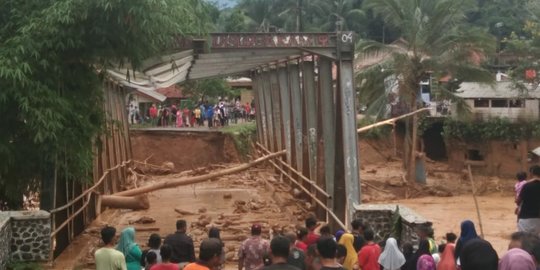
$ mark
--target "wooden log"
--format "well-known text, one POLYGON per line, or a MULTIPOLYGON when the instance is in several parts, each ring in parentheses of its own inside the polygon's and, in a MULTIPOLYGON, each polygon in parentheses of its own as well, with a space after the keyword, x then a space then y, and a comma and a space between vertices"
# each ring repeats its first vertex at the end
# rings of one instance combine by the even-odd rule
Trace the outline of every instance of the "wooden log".
POLYGON ((105 207, 125 209, 141 210, 142 209, 149 209, 150 205, 147 195, 140 195, 133 197, 128 197, 112 195, 101 195, 101 206, 105 207))
POLYGON ((179 208, 175 208, 174 211, 182 215, 196 215, 194 214, 196 213, 192 212, 186 210, 183 210, 179 208))
POLYGON ((158 227, 134 227, 134 228, 136 232, 153 231, 160 231, 160 228, 158 227))
POLYGON ((267 160, 286 154, 286 149, 281 151, 264 156, 248 163, 226 169, 220 170, 209 174, 191 177, 187 177, 174 180, 161 182, 154 184, 146 186, 128 190, 120 192, 113 194, 116 196, 133 196, 143 194, 161 189, 172 188, 179 186, 188 185, 204 182, 210 180, 214 178, 232 174, 240 172, 248 169, 267 160))

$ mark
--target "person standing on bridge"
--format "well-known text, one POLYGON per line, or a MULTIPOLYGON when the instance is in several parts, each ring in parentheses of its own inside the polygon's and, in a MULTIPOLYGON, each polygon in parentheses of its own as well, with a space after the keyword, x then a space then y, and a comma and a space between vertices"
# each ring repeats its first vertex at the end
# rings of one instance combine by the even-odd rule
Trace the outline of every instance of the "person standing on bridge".
POLYGON ((127 268, 125 258, 123 254, 114 248, 114 242, 116 231, 115 227, 105 226, 101 231, 101 236, 103 243, 104 241, 105 246, 97 250, 94 255, 96 268, 98 270, 126 270, 127 268))
POLYGON ((241 245, 238 252, 238 270, 252 270, 257 269, 263 266, 263 259, 264 255, 268 253, 269 249, 269 242, 261 237, 262 229, 259 224, 254 224, 251 228, 251 237, 245 240, 241 245))
POLYGON ((208 127, 211 128, 212 128, 214 119, 214 109, 212 105, 207 105, 206 109, 205 116, 208 122, 208 127))
POLYGON ((135 241, 135 229, 132 227, 128 227, 123 230, 121 234, 120 239, 117 245, 116 249, 124 254, 127 268, 127 270, 140 270, 141 266, 140 262, 141 260, 142 252, 140 248, 135 241))
POLYGON ((176 223, 176 227, 177 231, 173 234, 168 235, 164 240, 164 244, 171 246, 172 250, 171 262, 179 264, 182 266, 195 261, 195 257, 194 246, 192 238, 186 234, 187 230, 187 222, 184 220, 178 220, 176 223))
POLYGON ((156 126, 157 123, 158 111, 155 104, 151 104, 153 105, 149 108, 148 114, 149 112, 150 121, 151 119, 152 126, 156 126))

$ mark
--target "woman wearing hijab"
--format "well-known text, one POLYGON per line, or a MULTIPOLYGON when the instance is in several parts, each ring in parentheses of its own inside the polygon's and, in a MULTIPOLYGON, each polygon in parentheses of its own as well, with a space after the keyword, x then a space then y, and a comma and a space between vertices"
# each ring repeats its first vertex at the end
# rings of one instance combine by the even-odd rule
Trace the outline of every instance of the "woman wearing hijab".
POLYGON ((346 247, 347 253, 347 254, 343 263, 343 267, 348 270, 350 270, 354 269, 358 262, 358 257, 353 245, 354 240, 354 236, 352 234, 348 233, 343 233, 340 238, 339 243, 340 244, 346 247))
POLYGON ((220 265, 212 269, 217 270, 222 269, 225 262, 225 257, 224 244, 221 239, 220 236, 220 232, 219 228, 213 227, 212 226, 209 230, 208 237, 218 239, 221 244, 222 248, 222 250, 220 260, 220 265))
POLYGON ((341 237, 345 232, 344 230, 338 230, 335 234, 335 238, 337 242, 339 242, 341 237))
POLYGON ((127 270, 141 270, 140 260, 141 261, 142 252, 139 246, 135 242, 135 230, 133 227, 129 227, 124 229, 121 234, 116 249, 123 253, 126 261, 127 270))
POLYGON ((461 251, 468 241, 478 238, 479 238, 476 231, 475 226, 473 222, 469 220, 466 220, 461 223, 461 233, 456 246, 455 251, 455 258, 457 261, 460 257, 461 253, 461 251))
MULTIPOLYGON (((431 257, 430 249, 428 240, 420 240, 418 249, 406 262, 403 268, 401 269, 408 270, 417 270, 418 263, 420 258, 424 255, 428 255, 431 257)), ((427 260, 425 259, 425 257, 423 261, 427 260)))
POLYGON ((427 240, 421 240, 419 244, 419 249, 417 252, 418 260, 416 265, 416 269, 419 270, 436 270, 436 264, 430 250, 430 244, 429 240, 425 239, 427 240))
POLYGON ((443 253, 442 251, 441 259, 437 266, 437 270, 455 270, 457 269, 455 259, 455 245, 451 243, 447 243, 445 246, 443 253))
POLYGON ((536 266, 530 254, 523 250, 518 248, 513 248, 508 251, 502 258, 499 263, 499 270, 535 270, 536 266))
POLYGON ((378 261, 381 266, 382 266, 384 270, 399 270, 405 264, 406 260, 402 252, 399 250, 396 239, 392 238, 388 238, 383 252, 381 254, 378 261))

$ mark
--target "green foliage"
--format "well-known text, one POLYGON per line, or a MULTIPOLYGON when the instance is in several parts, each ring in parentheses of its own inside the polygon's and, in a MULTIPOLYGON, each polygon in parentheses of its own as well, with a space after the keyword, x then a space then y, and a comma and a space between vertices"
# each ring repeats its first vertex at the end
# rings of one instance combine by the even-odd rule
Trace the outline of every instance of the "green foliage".
POLYGON ((471 122, 466 122, 448 119, 444 122, 443 135, 447 140, 459 140, 467 142, 477 142, 489 140, 498 140, 516 142, 525 139, 536 138, 540 138, 540 121, 530 122, 519 122, 515 123, 511 122, 507 119, 501 118, 493 118, 487 121, 471 122))
POLYGON ((226 97, 231 99, 240 95, 240 90, 231 88, 224 79, 219 78, 217 79, 205 79, 194 81, 189 81, 184 84, 184 93, 188 96, 196 103, 202 101, 208 101, 213 104, 217 102, 219 97, 223 98, 226 97))
POLYGON ((233 138, 236 148, 241 157, 246 157, 250 153, 251 149, 251 144, 254 140, 254 136, 256 135, 257 129, 256 125, 254 122, 241 124, 228 126, 222 129, 222 132, 229 135, 233 138))
POLYGON ((56 166, 58 176, 72 179, 85 180, 92 167, 92 142, 102 130, 105 117, 102 110, 102 91, 103 71, 112 64, 129 63, 131 68, 137 68, 144 59, 162 52, 173 42, 172 36, 185 33, 204 33, 208 22, 206 14, 208 6, 197 0, 97 0, 93 1, 77 0, 0 0, 0 90, 0 158, 0 200, 13 208, 20 207, 22 195, 31 190, 35 191, 40 184, 44 174, 50 175, 56 166))

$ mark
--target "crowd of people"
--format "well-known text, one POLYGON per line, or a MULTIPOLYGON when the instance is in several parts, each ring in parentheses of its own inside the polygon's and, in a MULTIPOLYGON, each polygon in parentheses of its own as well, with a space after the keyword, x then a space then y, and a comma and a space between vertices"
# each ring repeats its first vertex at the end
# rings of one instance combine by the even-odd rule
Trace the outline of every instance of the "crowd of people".
MULTIPOLYGON (((241 245, 238 250, 238 270, 407 270, 535 270, 540 268, 540 166, 532 166, 528 178, 526 173, 517 173, 518 182, 515 186, 516 196, 517 231, 511 235, 507 252, 500 258, 490 243, 478 235, 474 223, 468 219, 462 222, 459 237, 451 231, 444 236, 444 242, 437 244, 434 238, 434 232, 431 226, 418 226, 416 231, 418 243, 403 242, 391 237, 379 242, 374 231, 363 221, 359 219, 352 221, 350 231, 339 230, 333 234, 329 225, 319 224, 315 217, 310 217, 305 220, 305 227, 297 227, 296 231, 274 235, 270 241, 262 236, 262 228, 260 224, 252 224, 251 235, 241 245)), ((135 241, 135 230, 131 227, 126 228, 121 232, 119 240, 115 243, 116 229, 108 226, 102 229, 101 236, 104 246, 95 252, 96 269, 101 270, 174 270, 221 270, 225 262, 224 246, 218 228, 209 228, 208 238, 201 242, 198 257, 196 257, 193 240, 187 233, 187 222, 179 219, 176 224, 176 232, 167 236, 163 241, 159 235, 153 233, 148 240, 148 249, 143 251, 135 241)))
POLYGON ((128 116, 130 124, 149 123, 153 126, 170 127, 198 127, 203 126, 214 127, 225 126, 231 123, 238 123, 238 121, 252 121, 255 117, 255 111, 254 102, 241 104, 239 98, 234 102, 229 102, 226 100, 221 100, 216 104, 212 104, 207 101, 201 102, 197 105, 191 108, 184 106, 182 109, 177 103, 169 106, 157 106, 153 103, 142 116, 139 111, 138 107, 131 104, 128 110, 128 116))
MULTIPOLYGON (((446 233, 445 242, 437 245, 433 239, 433 230, 429 227, 419 226, 417 233, 419 238, 416 251, 411 243, 400 244, 395 238, 389 238, 382 242, 375 242, 375 232, 359 220, 353 220, 351 232, 341 230, 332 235, 326 235, 320 232, 329 229, 327 225, 320 226, 315 218, 311 217, 305 221, 306 227, 299 227, 296 232, 274 235, 270 241, 262 237, 262 225, 252 224, 250 237, 245 240, 238 249, 238 270, 401 270, 523 270, 535 270, 540 261, 540 236, 529 232, 517 232, 512 234, 508 250, 501 259, 488 241, 482 239, 477 233, 473 222, 468 220, 462 222, 459 239, 454 233, 446 233)), ((167 236, 163 241, 159 235, 153 233, 148 240, 148 249, 143 251, 135 241, 135 231, 132 227, 124 228, 115 246, 115 228, 108 226, 102 229, 101 234, 104 246, 95 252, 96 269, 101 270, 181 270, 221 270, 225 264, 224 244, 220 238, 219 228, 209 228, 208 237, 201 242, 198 257, 196 257, 193 240, 187 233, 187 224, 185 220, 179 220, 176 224, 177 231, 167 236)))

